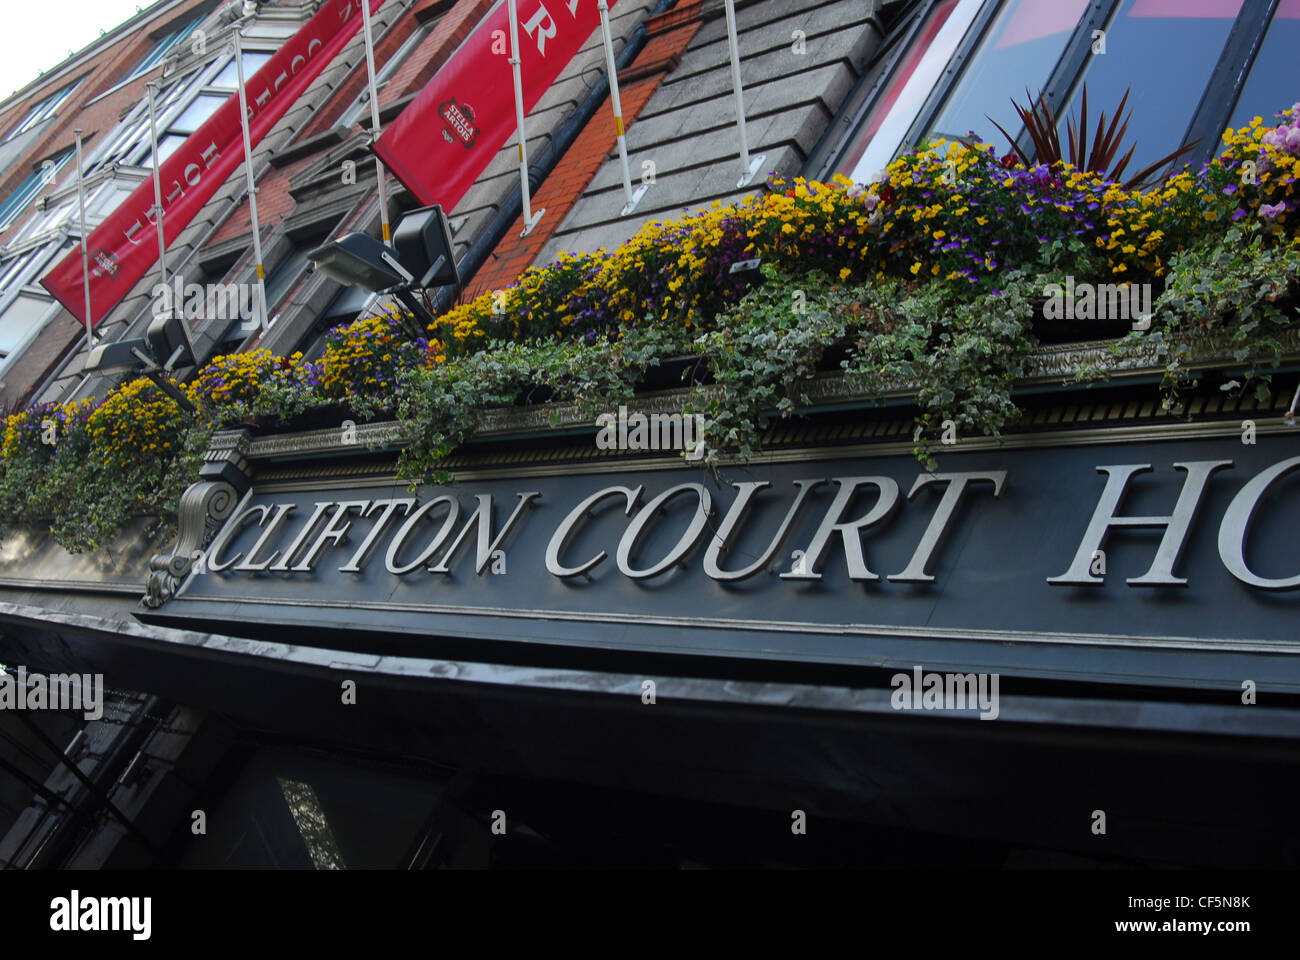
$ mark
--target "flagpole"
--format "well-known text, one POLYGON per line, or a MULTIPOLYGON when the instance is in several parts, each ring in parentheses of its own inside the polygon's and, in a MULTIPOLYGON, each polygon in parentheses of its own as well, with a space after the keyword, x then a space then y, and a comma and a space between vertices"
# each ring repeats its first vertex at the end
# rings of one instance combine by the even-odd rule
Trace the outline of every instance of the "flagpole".
POLYGON ((153 173, 157 233, 159 250, 159 260, 162 285, 166 287, 167 281, 165 254, 165 245, 160 173, 160 159, 158 153, 158 144, 155 113, 155 92, 157 85, 155 81, 150 81, 147 86, 153 173))
POLYGON ((623 117, 611 33, 609 24, 607 0, 598 0, 597 6, 600 17, 603 42, 605 50, 610 89, 611 103, 614 115, 616 136, 621 161, 622 173, 626 202, 620 216, 626 216, 633 212, 648 189, 649 183, 642 183, 634 195, 632 188, 623 117))
POLYGON ((244 148, 246 178, 256 266, 260 328, 264 334, 268 328, 267 307, 264 277, 264 270, 256 200, 256 189, 252 166, 252 156, 244 73, 242 61, 242 25, 236 25, 234 39, 243 144, 244 148))
POLYGON ((508 12, 510 24, 511 54, 510 63, 512 67, 518 136, 518 147, 520 166, 522 207, 524 219, 524 228, 520 236, 526 236, 536 225, 545 213, 544 209, 538 211, 534 217, 531 210, 526 141, 525 119, 522 90, 521 61, 519 50, 517 0, 508 0, 508 12))
MULTIPOLYGON (((363 27, 365 44, 372 126, 371 128, 372 144, 378 140, 380 135, 380 122, 370 10, 369 0, 362 0, 363 27)), ((385 244, 391 244, 391 235, 385 173, 381 159, 376 155, 375 160, 378 198, 380 207, 382 237, 385 244)))
POLYGON ((737 184, 738 189, 747 186, 757 174, 766 159, 765 153, 751 159, 748 146, 743 93, 734 4, 734 0, 725 0, 725 10, 734 94, 736 105, 742 175, 737 184))
POLYGON ((83 280, 85 303, 85 323, 88 350, 93 349, 90 283, 88 263, 87 233, 85 218, 85 198, 83 176, 82 129, 78 128, 74 130, 75 138, 80 231, 81 235, 81 252, 83 267, 83 280))

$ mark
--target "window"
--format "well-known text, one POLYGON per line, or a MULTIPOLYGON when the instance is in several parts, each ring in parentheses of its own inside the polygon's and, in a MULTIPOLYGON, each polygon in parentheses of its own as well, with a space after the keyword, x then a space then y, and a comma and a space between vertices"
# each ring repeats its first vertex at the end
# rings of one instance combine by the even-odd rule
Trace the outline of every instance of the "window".
POLYGON ((1132 111, 1128 139, 1137 146, 1127 171, 1133 174, 1180 147, 1242 6, 1243 0, 1124 0, 1106 30, 1106 54, 1089 58, 1072 98, 1071 109, 1078 115, 1082 81, 1087 83, 1091 117, 1103 109, 1112 114, 1127 90, 1131 91, 1125 108, 1132 111))
POLYGON ((54 299, 42 288, 37 285, 37 280, 47 267, 75 246, 78 241, 70 238, 59 244, 47 244, 0 263, 0 360, 12 361, 16 352, 20 352, 37 334, 56 306, 54 299))
MULTIPOLYGON (((237 88, 236 68, 232 56, 213 62, 202 69, 167 85, 154 98, 160 163, 166 160, 181 144, 222 106, 237 88)), ((153 165, 148 102, 141 102, 96 151, 89 166, 93 168, 112 162, 133 166, 149 167, 153 165)), ((271 58, 270 52, 245 50, 243 60, 246 80, 271 58)))
POLYGON ((1013 97, 1023 104, 1026 88, 1035 95, 1045 86, 1090 0, 1014 0, 1003 5, 934 125, 933 135, 960 136, 973 132, 986 142, 998 144, 1001 153, 1010 147, 986 114, 1014 135, 1019 131, 1020 121, 1010 102, 1013 97))
POLYGON ((875 107, 869 112, 859 144, 848 154, 847 165, 853 168, 852 178, 862 183, 882 172, 898 150, 929 94, 980 7, 981 0, 946 0, 935 5, 912 47, 903 58, 875 107))
POLYGON ((52 299, 24 292, 19 294, 0 315, 0 355, 7 357, 18 347, 32 329, 40 326, 42 320, 53 304, 52 299))
POLYGON ((300 277, 308 262, 307 251, 319 244, 313 243, 309 245, 297 244, 282 257, 275 267, 265 278, 266 299, 269 313, 273 314, 280 303, 300 277))
POLYGON ((297 348, 304 353, 304 359, 310 362, 318 359, 324 354, 327 334, 336 327, 352 323, 370 304, 378 295, 358 285, 352 285, 343 288, 320 314, 297 348))
POLYGON ((203 19, 202 15, 194 18, 179 28, 163 36, 155 43, 125 79, 130 79, 148 71, 161 62, 170 50, 187 37, 203 19))
POLYGON ((52 94, 41 101, 28 112, 15 128, 10 131, 4 140, 10 140, 26 132, 54 116, 57 110, 79 85, 82 80, 77 80, 52 94))
POLYGON ((911 49, 901 53, 860 124, 856 142, 840 165, 860 182, 879 174, 899 150, 941 136, 965 136, 969 131, 1003 149, 1008 145, 986 114, 1023 141, 1024 131, 1009 101, 1043 93, 1063 128, 1067 115, 1077 114, 1086 82, 1092 125, 1103 110, 1110 115, 1128 90, 1126 108, 1132 115, 1126 142, 1136 146, 1128 170, 1135 173, 1192 140, 1198 146, 1180 162, 1193 163, 1210 157, 1226 124, 1242 125, 1256 114, 1268 117, 1297 99, 1291 53, 1300 36, 1300 0, 933 0, 918 7, 911 49))
MULTIPOLYGON (((393 55, 384 63, 376 66, 376 90, 381 93, 398 69, 435 27, 439 18, 434 18, 418 26, 407 38, 393 55)), ((369 129, 369 87, 368 82, 356 99, 344 112, 339 121, 341 125, 348 126, 361 122, 364 127, 369 129)))
POLYGON ((1277 111, 1290 106, 1300 98, 1300 87, 1295 80, 1297 69, 1293 58, 1300 44, 1300 0, 1280 0, 1232 115, 1231 126, 1238 128, 1247 124, 1257 115, 1269 121, 1277 111))
POLYGON ((37 169, 32 171, 0 206, 0 231, 7 229, 39 193, 44 186, 53 182, 58 173, 75 152, 69 148, 48 159, 37 169))
MULTIPOLYGON (((236 91, 238 87, 238 70, 232 57, 225 67, 211 82, 211 86, 231 91, 236 91)), ((243 58, 244 75, 246 84, 261 67, 271 59, 272 54, 261 52, 245 51, 243 58)))

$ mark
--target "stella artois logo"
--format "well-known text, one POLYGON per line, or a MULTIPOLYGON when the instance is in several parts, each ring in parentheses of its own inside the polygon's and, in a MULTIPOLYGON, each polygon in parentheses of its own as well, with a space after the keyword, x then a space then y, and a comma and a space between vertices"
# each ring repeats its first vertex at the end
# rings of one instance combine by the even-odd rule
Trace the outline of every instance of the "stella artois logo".
POLYGON ((444 124, 443 136, 449 142, 461 142, 467 149, 473 146, 478 134, 473 109, 467 104, 458 102, 454 98, 439 105, 439 114, 444 124))
POLYGON ((95 265, 90 272, 96 277, 109 276, 116 276, 120 268, 120 264, 116 255, 110 251, 100 248, 93 253, 89 258, 95 265))

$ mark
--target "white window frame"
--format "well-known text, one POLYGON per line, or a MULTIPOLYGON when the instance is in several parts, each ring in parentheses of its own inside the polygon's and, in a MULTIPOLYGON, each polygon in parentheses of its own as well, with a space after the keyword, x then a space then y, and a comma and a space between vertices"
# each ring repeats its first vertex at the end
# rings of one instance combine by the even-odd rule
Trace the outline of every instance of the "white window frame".
MULTIPOLYGON (((440 17, 434 17, 421 23, 403 42, 390 58, 376 72, 376 91, 381 94, 392 77, 414 51, 429 35, 438 24, 440 17)), ((350 127, 369 115, 369 86, 368 81, 352 104, 346 109, 340 118, 339 124, 350 127)))

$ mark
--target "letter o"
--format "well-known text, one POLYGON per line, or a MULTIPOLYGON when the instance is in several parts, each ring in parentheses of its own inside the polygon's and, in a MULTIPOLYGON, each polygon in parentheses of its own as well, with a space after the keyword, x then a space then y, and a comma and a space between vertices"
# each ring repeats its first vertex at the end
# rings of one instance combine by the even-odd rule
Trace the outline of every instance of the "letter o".
POLYGON ((632 520, 620 541, 616 559, 619 570, 625 575, 633 579, 643 579, 655 576, 677 563, 695 544, 705 529, 711 509, 711 497, 707 489, 700 483, 685 483, 668 489, 646 504, 632 520), (631 566, 631 557, 646 533, 650 523, 667 502, 676 496, 687 491, 695 493, 698 499, 697 509, 687 529, 664 558, 649 568, 637 570, 631 566))
POLYGON ((443 544, 459 516, 460 508, 459 503, 455 498, 445 495, 429 501, 409 515, 391 542, 385 558, 386 567, 389 572, 401 575, 409 572, 426 563, 443 544), (398 566, 396 559, 404 541, 414 528, 415 524, 427 513, 440 504, 445 504, 449 507, 446 519, 435 537, 417 559, 406 565, 398 566))

